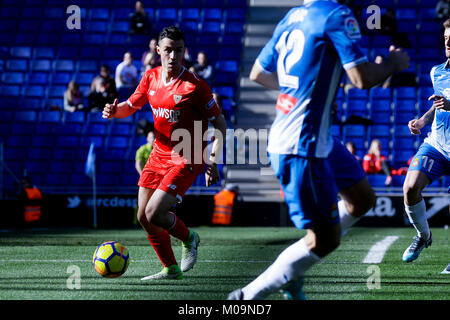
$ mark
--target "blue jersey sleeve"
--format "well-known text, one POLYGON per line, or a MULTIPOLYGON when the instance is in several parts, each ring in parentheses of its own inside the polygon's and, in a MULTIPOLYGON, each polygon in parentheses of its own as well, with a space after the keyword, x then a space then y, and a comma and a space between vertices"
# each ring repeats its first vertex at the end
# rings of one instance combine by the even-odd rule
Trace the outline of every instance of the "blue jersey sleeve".
POLYGON ((364 53, 361 51, 360 46, 361 32, 357 21, 350 9, 344 6, 341 6, 333 11, 328 18, 325 29, 325 35, 330 39, 338 54, 344 69, 349 69, 368 60, 364 53))

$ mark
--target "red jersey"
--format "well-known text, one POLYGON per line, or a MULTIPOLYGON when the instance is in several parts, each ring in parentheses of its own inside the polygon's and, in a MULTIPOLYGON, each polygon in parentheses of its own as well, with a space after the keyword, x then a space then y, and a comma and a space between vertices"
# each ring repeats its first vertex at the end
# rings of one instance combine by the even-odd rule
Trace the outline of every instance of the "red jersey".
POLYGON ((387 158, 383 155, 382 154, 380 158, 378 158, 373 154, 366 154, 363 159, 363 161, 362 165, 365 172, 369 174, 373 174, 380 173, 382 170, 382 161, 386 160, 387 158))
POLYGON ((135 92, 127 101, 130 107, 140 109, 148 102, 153 110, 155 134, 154 150, 161 158, 172 157, 178 154, 174 151, 174 147, 181 143, 187 145, 179 131, 173 136, 174 131, 178 129, 185 129, 190 135, 190 156, 187 155, 185 149, 178 150, 179 146, 176 148, 180 155, 186 154, 183 158, 191 163, 204 163, 203 154, 199 155, 199 150, 202 154, 208 142, 203 140, 203 135, 208 129, 208 122, 218 117, 221 112, 212 95, 212 91, 205 81, 183 67, 179 76, 168 83, 162 79, 162 66, 149 70, 144 74, 135 92))

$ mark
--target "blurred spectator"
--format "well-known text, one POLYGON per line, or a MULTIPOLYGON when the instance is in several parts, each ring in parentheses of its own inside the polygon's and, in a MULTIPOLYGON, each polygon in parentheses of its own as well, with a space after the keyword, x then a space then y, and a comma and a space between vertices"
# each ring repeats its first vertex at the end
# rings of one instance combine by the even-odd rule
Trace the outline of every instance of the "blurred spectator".
POLYGON ((111 77, 110 73, 110 69, 108 65, 102 65, 99 75, 94 78, 91 84, 89 97, 88 98, 89 103, 88 107, 91 112, 101 111, 106 103, 113 103, 118 96, 115 80, 111 77))
POLYGON ((387 157, 382 154, 382 145, 379 139, 374 139, 371 143, 368 154, 365 155, 362 163, 364 171, 368 174, 386 174, 385 186, 391 185, 392 182, 391 169, 387 161, 387 157))
POLYGON ((147 134, 147 143, 141 146, 140 147, 136 152, 135 159, 135 167, 139 175, 141 174, 143 170, 152 151, 153 147, 153 143, 155 139, 155 135, 153 130, 150 130, 147 134))
POLYGON ((117 89, 124 87, 130 88, 134 88, 137 84, 138 80, 138 72, 137 68, 133 64, 133 58, 131 52, 126 52, 124 55, 123 61, 117 66, 116 71, 115 80, 117 89))
POLYGON ((154 38, 150 40, 149 45, 149 50, 144 52, 142 56, 141 61, 142 66, 141 73, 145 73, 148 70, 156 67, 161 65, 161 61, 160 56, 157 52, 156 48, 157 46, 157 39, 154 38))
POLYGON ((380 34, 385 35, 391 36, 392 42, 396 47, 408 48, 412 47, 406 33, 398 31, 397 23, 395 13, 392 8, 387 8, 386 13, 382 14, 380 23, 381 29, 379 30, 380 34))
POLYGON ((444 21, 450 18, 450 0, 440 0, 437 4, 435 9, 436 13, 436 17, 442 21, 444 21))
POLYGON ((64 93, 64 110, 69 112, 73 112, 79 110, 84 110, 83 97, 81 90, 80 92, 79 85, 73 80, 69 82, 67 89, 64 93))
POLYGON ((135 5, 135 12, 131 13, 129 18, 130 20, 130 25, 129 34, 150 34, 151 29, 150 24, 150 20, 147 13, 144 8, 143 4, 141 1, 137 1, 135 5))
POLYGON ((42 200, 42 194, 40 190, 33 184, 31 178, 26 176, 21 181, 22 189, 21 193, 19 197, 21 202, 23 203, 24 213, 24 220, 27 225, 34 225, 39 222, 42 214, 41 210, 42 200))
POLYGON ((357 149, 353 141, 348 141, 345 145, 348 151, 359 161, 361 161, 361 159, 357 154, 357 149))
POLYGON ((185 68, 190 69, 190 68, 193 64, 192 60, 193 60, 189 52, 189 51, 188 47, 185 47, 184 58, 183 63, 185 68))
POLYGON ((196 73, 207 82, 210 86, 212 85, 213 71, 213 66, 209 63, 208 58, 205 52, 204 51, 200 51, 197 56, 197 63, 193 65, 190 69, 192 71, 196 73))

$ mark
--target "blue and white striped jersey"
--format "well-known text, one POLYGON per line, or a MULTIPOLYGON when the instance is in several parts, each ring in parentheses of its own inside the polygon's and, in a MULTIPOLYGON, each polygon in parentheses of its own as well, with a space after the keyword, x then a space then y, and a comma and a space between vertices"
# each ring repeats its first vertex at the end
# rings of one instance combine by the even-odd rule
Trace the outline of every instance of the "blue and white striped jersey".
MULTIPOLYGON (((436 109, 434 119, 431 127, 431 131, 428 136, 424 141, 425 142, 431 145, 444 155, 446 158, 450 160, 450 111, 436 109)), ((434 89, 434 93, 444 97, 450 101, 450 64, 448 60, 445 63, 435 66, 431 69, 430 74, 434 89)))
POLYGON ((334 1, 305 1, 305 5, 291 9, 275 28, 272 38, 261 51, 255 63, 264 72, 271 73, 277 71, 280 91, 276 107, 276 117, 269 134, 268 152, 280 154, 296 154, 306 157, 315 157, 322 158, 327 157, 333 146, 333 141, 329 132, 331 120, 331 110, 341 77, 343 69, 348 69, 368 60, 359 47, 361 36, 358 22, 349 8, 334 1))

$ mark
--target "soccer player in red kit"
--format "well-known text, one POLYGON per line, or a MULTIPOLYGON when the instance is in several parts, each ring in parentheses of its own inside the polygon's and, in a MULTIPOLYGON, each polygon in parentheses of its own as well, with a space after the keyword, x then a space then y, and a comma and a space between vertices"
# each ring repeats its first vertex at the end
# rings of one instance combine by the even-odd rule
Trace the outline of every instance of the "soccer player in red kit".
POLYGON ((183 66, 183 59, 185 40, 183 33, 179 28, 172 26, 163 29, 159 36, 157 51, 161 57, 161 66, 148 70, 143 76, 138 87, 128 100, 120 103, 116 100, 113 104, 106 104, 103 113, 103 118, 123 118, 131 115, 147 103, 151 106, 154 117, 155 140, 153 150, 144 168, 139 180, 138 207, 137 217, 154 249, 163 265, 162 272, 142 278, 142 280, 167 279, 182 279, 184 272, 190 270, 197 261, 197 248, 200 241, 198 234, 188 229, 180 218, 170 211, 171 207, 179 201, 201 172, 205 171, 206 185, 211 186, 219 181, 217 162, 221 154, 226 130, 226 124, 218 106, 214 101, 211 90, 206 82, 183 66), (206 147, 206 141, 203 141, 203 135, 208 129, 209 120, 216 130, 215 139, 208 159, 203 159, 203 151, 206 147), (181 269, 178 265, 172 249, 170 235, 182 241, 182 252, 181 269), (186 133, 183 138, 184 146, 191 146, 191 150, 188 148, 177 150, 179 132, 186 133), (201 150, 194 150, 199 143, 193 139, 201 127, 201 150), (191 137, 190 141, 184 141, 185 136, 191 137))

